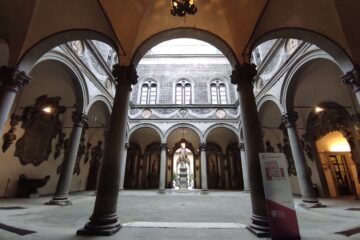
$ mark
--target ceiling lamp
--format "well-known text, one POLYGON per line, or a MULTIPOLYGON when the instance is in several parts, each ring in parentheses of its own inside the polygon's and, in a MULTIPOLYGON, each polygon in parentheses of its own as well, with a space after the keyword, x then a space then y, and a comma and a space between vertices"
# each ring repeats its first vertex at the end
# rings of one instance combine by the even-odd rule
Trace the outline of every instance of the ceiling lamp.
POLYGON ((195 0, 171 0, 171 11, 170 11, 173 16, 179 16, 181 17, 186 15, 186 13, 192 15, 193 15, 197 12, 197 8, 195 5, 195 0))

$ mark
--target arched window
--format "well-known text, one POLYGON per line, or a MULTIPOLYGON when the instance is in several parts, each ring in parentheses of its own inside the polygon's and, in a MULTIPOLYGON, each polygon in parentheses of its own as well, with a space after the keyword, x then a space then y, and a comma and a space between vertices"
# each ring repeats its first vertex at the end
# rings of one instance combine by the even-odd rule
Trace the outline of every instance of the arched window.
POLYGON ((147 81, 142 85, 141 90, 140 104, 156 104, 157 90, 157 86, 155 82, 153 81, 147 81))
POLYGON ((224 83, 218 80, 215 81, 210 84, 211 98, 211 103, 214 104, 227 104, 226 89, 226 87, 224 83))
POLYGON ((184 80, 180 80, 176 85, 175 94, 175 103, 178 104, 190 104, 191 102, 191 85, 188 81, 184 80))

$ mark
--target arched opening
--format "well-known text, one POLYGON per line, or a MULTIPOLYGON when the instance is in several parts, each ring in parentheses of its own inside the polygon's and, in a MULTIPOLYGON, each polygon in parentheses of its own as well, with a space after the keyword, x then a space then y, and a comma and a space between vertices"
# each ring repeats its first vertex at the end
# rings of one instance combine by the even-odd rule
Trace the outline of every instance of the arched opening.
POLYGON ((243 181, 241 155, 240 157, 239 139, 238 135, 231 129, 219 126, 220 127, 214 127, 208 134, 206 140, 206 155, 207 169, 208 189, 243 189, 244 185, 243 181))
MULTIPOLYGON (((358 109, 354 95, 349 92, 350 90, 340 83, 339 78, 342 74, 340 69, 331 61, 324 59, 313 59, 300 65, 295 73, 288 75, 293 77, 285 80, 286 91, 284 89, 284 97, 282 101, 287 112, 296 111, 299 117, 296 123, 297 132, 300 138, 313 184, 320 196, 329 196, 329 191, 327 182, 316 146, 316 142, 318 138, 313 138, 313 133, 324 127, 330 118, 324 119, 326 121, 318 125, 313 129, 309 129, 310 119, 315 113, 319 113, 323 110, 321 106, 327 102, 336 102, 336 105, 330 104, 331 110, 334 106, 337 110, 340 106, 346 110, 342 112, 333 112, 332 118, 338 119, 346 115, 357 115, 358 109)), ((352 125, 357 124, 355 120, 352 125)), ((358 161, 356 156, 355 161, 358 161)))
POLYGON ((200 139, 198 135, 195 131, 190 128, 186 127, 177 127, 170 132, 167 138, 167 144, 169 148, 168 156, 167 160, 166 183, 166 188, 183 189, 189 189, 200 188, 201 184, 200 179, 201 179, 200 170, 200 157, 198 149, 200 144, 200 139))
POLYGON ((96 190, 97 188, 99 173, 103 156, 106 130, 109 126, 110 114, 108 107, 105 102, 99 100, 94 102, 89 106, 88 115, 87 141, 83 143, 86 150, 84 159, 84 163, 86 166, 89 162, 88 173, 86 179, 86 190, 96 190))
MULTIPOLYGON (((1 170, 1 175, 9 179, 9 184, 7 194, 9 196, 21 195, 18 191, 16 182, 21 174, 25 173, 27 178, 33 178, 42 179, 49 174, 49 179, 45 186, 39 190, 39 195, 50 194, 55 191, 59 174, 62 168, 62 163, 64 158, 68 140, 73 127, 72 114, 79 106, 81 112, 83 105, 83 94, 77 81, 80 81, 75 73, 66 65, 58 61, 48 60, 37 63, 31 71, 32 79, 32 84, 23 90, 17 97, 11 111, 12 115, 8 120, 5 126, 5 132, 2 144, 3 150, 1 154, 1 160, 5 159, 13 161, 8 161, 1 170)), ((76 171, 74 171, 75 176, 71 185, 70 191, 80 191, 85 189, 86 182, 82 180, 86 173, 84 163, 79 160, 85 155, 79 155, 76 171)))
POLYGON ((160 149, 161 138, 158 133, 153 128, 147 127, 141 127, 132 132, 129 137, 125 170, 124 189, 156 189, 159 187, 160 167, 160 149))

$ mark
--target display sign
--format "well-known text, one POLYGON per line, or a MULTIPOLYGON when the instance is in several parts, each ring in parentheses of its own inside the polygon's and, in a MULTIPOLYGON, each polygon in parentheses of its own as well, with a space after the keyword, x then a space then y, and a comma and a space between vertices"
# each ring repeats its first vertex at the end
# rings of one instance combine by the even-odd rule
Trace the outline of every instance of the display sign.
POLYGON ((262 174, 264 188, 266 201, 267 213, 271 230, 272 240, 278 240, 282 239, 291 240, 297 240, 301 239, 300 236, 298 223, 290 184, 287 171, 287 167, 285 157, 283 153, 260 153, 260 159, 262 174))

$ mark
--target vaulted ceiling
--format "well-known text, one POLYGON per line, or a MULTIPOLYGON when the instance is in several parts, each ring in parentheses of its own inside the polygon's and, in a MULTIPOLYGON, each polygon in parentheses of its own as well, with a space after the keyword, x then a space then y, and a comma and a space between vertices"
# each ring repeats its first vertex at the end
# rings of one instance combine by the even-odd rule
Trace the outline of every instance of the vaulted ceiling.
POLYGON ((355 61, 360 62, 360 29, 356 25, 360 8, 360 0, 303 0, 299 1, 279 0, 197 0, 198 12, 193 16, 175 17, 170 14, 170 0, 54 0, 50 1, 38 0, 0 0, 0 36, 8 42, 10 47, 10 56, 9 65, 16 65, 29 51, 33 46, 48 38, 51 43, 42 48, 43 50, 60 43, 55 34, 62 33, 62 42, 89 37, 99 40, 107 39, 107 43, 114 43, 118 49, 121 56, 121 63, 126 64, 130 63, 133 55, 141 44, 155 34, 171 29, 184 27, 205 30, 222 38, 231 48, 240 62, 244 61, 254 43, 260 40, 276 37, 296 37, 308 39, 308 35, 312 32, 329 39, 352 56, 355 61), (287 29, 307 30, 307 34, 285 31, 287 29), (90 30, 96 35, 76 33, 85 30, 90 30), (64 34, 69 30, 73 30, 74 34, 64 34))

